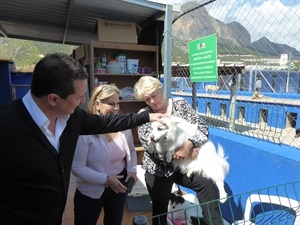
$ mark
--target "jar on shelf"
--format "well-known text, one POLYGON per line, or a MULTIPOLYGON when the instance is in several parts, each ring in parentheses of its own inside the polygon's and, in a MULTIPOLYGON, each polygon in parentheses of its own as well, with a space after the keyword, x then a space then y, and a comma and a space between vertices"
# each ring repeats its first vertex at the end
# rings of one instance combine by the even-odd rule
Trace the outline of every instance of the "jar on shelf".
POLYGON ((94 79, 94 87, 95 89, 98 85, 98 78, 96 76, 94 79))
POLYGON ((125 74, 127 70, 126 61, 126 55, 124 54, 119 54, 116 56, 116 60, 120 63, 121 68, 121 72, 119 73, 124 74, 125 74))
POLYGON ((103 53, 101 55, 101 68, 102 68, 106 69, 107 67, 107 62, 106 55, 107 54, 103 53))
POLYGON ((109 61, 109 62, 107 66, 107 72, 110 74, 120 74, 121 72, 121 67, 120 63, 116 60, 113 60, 109 61))

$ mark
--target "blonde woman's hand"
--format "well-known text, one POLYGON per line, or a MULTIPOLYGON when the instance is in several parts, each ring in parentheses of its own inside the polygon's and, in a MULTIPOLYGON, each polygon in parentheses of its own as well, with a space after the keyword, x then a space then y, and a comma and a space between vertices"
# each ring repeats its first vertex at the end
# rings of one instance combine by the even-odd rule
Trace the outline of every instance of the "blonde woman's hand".
POLYGON ((137 180, 137 176, 136 173, 131 172, 130 171, 127 175, 125 182, 127 182, 130 177, 133 177, 136 183, 137 180))
POLYGON ((119 193, 126 193, 127 188, 121 183, 119 179, 123 178, 125 176, 121 175, 117 175, 119 176, 108 176, 106 184, 107 184, 107 186, 111 188, 114 192, 119 193))

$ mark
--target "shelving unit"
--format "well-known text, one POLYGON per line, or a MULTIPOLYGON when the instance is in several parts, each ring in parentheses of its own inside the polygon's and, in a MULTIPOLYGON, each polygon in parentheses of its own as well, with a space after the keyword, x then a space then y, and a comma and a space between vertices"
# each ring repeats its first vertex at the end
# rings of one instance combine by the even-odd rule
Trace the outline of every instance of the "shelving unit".
MULTIPOLYGON (((126 86, 133 87, 136 82, 138 81, 141 76, 149 75, 153 76, 158 77, 159 65, 158 46, 150 45, 145 45, 122 43, 104 42, 92 41, 89 45, 89 57, 90 61, 89 66, 89 88, 91 93, 94 87, 94 78, 97 77, 98 81, 102 82, 106 81, 109 83, 114 83, 120 90, 126 86), (152 67, 152 74, 101 74, 95 73, 95 59, 98 55, 103 53, 106 55, 107 63, 108 63, 110 59, 114 59, 119 54, 125 54, 127 59, 139 59, 139 67, 152 67)), ((142 101, 138 101, 133 98, 125 98, 120 101, 120 109, 122 113, 135 112, 144 107, 145 107, 145 103, 142 101)), ((133 129, 134 142, 137 147, 137 153, 142 151, 138 147, 140 145, 137 134, 136 129, 133 129)))
POLYGON ((89 80, 91 91, 94 84, 94 77, 96 76, 99 81, 107 81, 110 83, 115 83, 120 89, 126 86, 133 86, 140 77, 144 75, 150 75, 148 74, 95 74, 95 65, 94 58, 98 56, 101 53, 105 53, 107 59, 107 63, 110 59, 114 59, 119 54, 125 54, 127 59, 139 59, 139 66, 142 67, 146 66, 150 66, 154 72, 152 75, 157 76, 158 72, 158 47, 151 45, 143 45, 122 43, 102 42, 92 41, 90 44, 90 62, 89 66, 90 76, 90 82, 89 80))

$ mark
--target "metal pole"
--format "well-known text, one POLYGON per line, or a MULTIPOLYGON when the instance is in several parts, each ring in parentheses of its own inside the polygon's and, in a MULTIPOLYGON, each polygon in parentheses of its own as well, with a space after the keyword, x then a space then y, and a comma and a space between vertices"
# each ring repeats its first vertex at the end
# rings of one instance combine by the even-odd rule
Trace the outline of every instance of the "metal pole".
POLYGON ((234 130, 235 128, 235 120, 236 104, 236 74, 237 76, 236 72, 234 72, 232 78, 232 84, 230 88, 230 115, 229 128, 230 130, 234 130))
POLYGON ((192 106, 195 111, 198 112, 198 106, 197 97, 197 93, 196 82, 192 82, 192 106))
POLYGON ((253 81, 253 71, 251 68, 249 76, 249 86, 248 91, 252 91, 253 81))
POLYGON ((291 57, 291 52, 289 52, 288 63, 288 70, 287 74, 286 87, 286 91, 284 92, 288 93, 289 89, 289 85, 290 75, 290 71, 291 57))
POLYGON ((164 24, 164 95, 166 99, 170 98, 171 92, 171 79, 172 73, 171 69, 172 65, 171 66, 172 54, 172 5, 166 5, 165 19, 164 24))

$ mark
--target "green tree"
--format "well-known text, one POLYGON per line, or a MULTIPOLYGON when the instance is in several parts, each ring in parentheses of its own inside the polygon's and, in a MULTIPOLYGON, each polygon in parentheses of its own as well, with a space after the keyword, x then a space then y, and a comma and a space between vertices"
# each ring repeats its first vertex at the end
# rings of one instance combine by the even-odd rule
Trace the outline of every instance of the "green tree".
POLYGON ((28 66, 34 64, 40 59, 38 50, 33 44, 31 41, 22 40, 14 39, 7 39, 2 38, 0 42, 1 47, 0 56, 0 57, 11 58, 12 58, 15 63, 17 68, 20 67, 28 66))
POLYGON ((24 71, 29 72, 33 70, 35 64, 45 55, 50 53, 61 52, 71 55, 74 49, 79 46, 68 45, 56 44, 45 42, 41 42, 25 40, 6 38, 0 38, 0 58, 12 58, 15 64, 18 71, 24 71))
POLYGON ((69 55, 71 55, 72 54, 74 49, 78 48, 78 46, 72 45, 66 45, 53 43, 43 42, 39 42, 35 41, 34 44, 39 50, 40 54, 44 55, 54 53, 60 52, 65 53, 69 55))
POLYGON ((300 60, 293 60, 292 69, 296 71, 300 71, 300 60))

